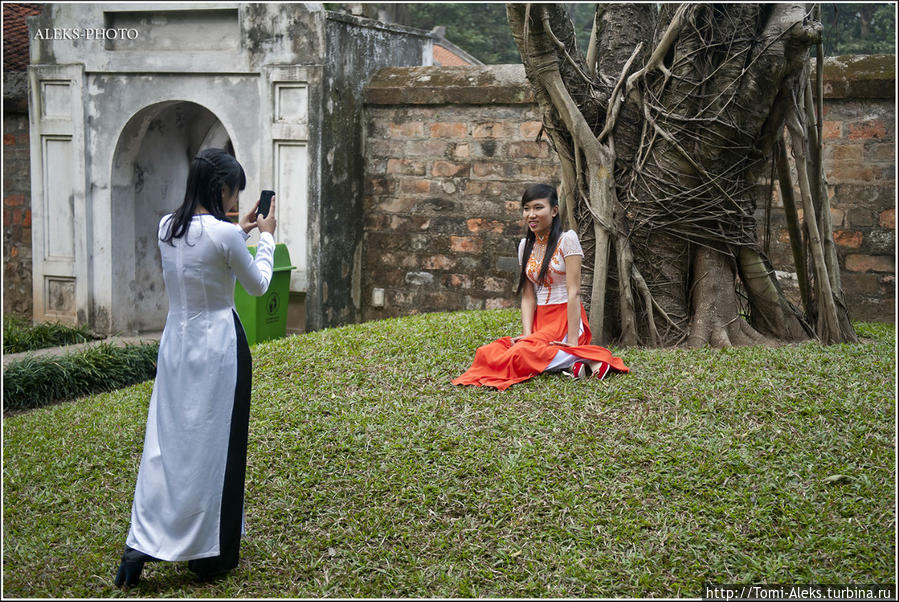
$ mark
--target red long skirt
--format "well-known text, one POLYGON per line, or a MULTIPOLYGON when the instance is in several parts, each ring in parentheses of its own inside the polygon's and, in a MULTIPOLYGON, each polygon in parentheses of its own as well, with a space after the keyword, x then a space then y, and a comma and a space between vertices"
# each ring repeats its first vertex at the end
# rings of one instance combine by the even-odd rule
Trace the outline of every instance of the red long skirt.
POLYGON ((477 349, 473 365, 463 374, 451 382, 455 385, 489 386, 503 390, 516 383, 527 380, 543 372, 560 350, 588 361, 605 361, 612 370, 623 373, 630 371, 620 358, 613 356, 609 350, 603 347, 589 344, 592 336, 584 309, 581 304, 581 318, 583 330, 579 337, 577 346, 569 347, 548 344, 553 341, 561 341, 567 334, 568 329, 567 312, 567 303, 548 305, 537 305, 532 334, 521 339, 513 345, 510 337, 505 336, 477 349))

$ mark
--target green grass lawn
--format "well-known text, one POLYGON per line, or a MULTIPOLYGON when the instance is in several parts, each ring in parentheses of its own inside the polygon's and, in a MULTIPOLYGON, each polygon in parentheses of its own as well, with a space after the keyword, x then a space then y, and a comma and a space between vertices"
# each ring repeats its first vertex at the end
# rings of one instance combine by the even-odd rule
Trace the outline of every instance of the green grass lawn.
POLYGON ((518 312, 508 310, 425 315, 333 329, 259 345, 254 350, 254 379, 246 505, 248 531, 239 568, 221 581, 197 584, 184 563, 148 564, 141 585, 124 595, 111 586, 128 527, 151 382, 4 419, 3 595, 38 597, 451 597, 700 596, 702 583, 893 583, 895 544, 895 331, 893 325, 860 324, 863 344, 715 350, 617 350, 633 373, 599 382, 579 382, 548 374, 505 391, 453 387, 448 380, 468 368, 476 346, 519 330, 518 312))

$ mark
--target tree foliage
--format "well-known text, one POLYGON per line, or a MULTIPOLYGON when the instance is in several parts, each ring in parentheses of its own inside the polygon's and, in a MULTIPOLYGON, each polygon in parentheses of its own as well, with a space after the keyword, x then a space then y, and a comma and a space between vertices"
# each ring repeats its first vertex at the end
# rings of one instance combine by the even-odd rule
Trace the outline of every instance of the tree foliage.
POLYGON ((846 4, 828 3, 822 5, 822 22, 824 29, 824 56, 834 56, 852 54, 895 54, 895 7, 893 3, 875 4, 846 4))
MULTIPOLYGON (((504 5, 495 3, 442 3, 372 4, 326 3, 325 8, 329 10, 361 10, 363 15, 428 30, 436 26, 446 26, 446 38, 486 64, 518 63, 520 56, 508 28, 504 5)), ((825 55, 895 53, 895 15, 892 3, 846 4, 829 3, 822 5, 822 19, 825 55)), ((575 2, 564 4, 572 20, 579 48, 587 49, 595 11, 594 3, 575 2)))
POLYGON ((446 26, 446 39, 487 64, 498 64, 517 63, 520 59, 506 21, 505 6, 497 3, 423 3, 407 5, 409 25, 429 30, 436 26, 446 26))

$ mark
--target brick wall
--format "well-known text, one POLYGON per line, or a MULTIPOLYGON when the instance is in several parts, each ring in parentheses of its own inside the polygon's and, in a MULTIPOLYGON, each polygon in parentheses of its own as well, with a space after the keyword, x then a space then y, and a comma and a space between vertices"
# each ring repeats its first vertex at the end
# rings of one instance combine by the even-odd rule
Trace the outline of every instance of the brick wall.
POLYGON ((557 162, 547 142, 534 142, 541 127, 540 117, 529 93, 519 85, 504 89, 504 79, 518 72, 513 66, 450 68, 420 68, 384 70, 368 88, 367 125, 363 305, 363 319, 370 320, 435 310, 488 309, 513 306, 518 269, 516 244, 523 232, 518 203, 524 190, 530 183, 559 181, 557 162), (471 74, 475 74, 483 101, 491 105, 472 104, 471 74), (407 87, 407 76, 423 78, 414 92, 407 87), (373 305, 374 289, 383 291, 383 307, 373 305), (397 84, 390 75, 402 74, 403 84, 397 84))
POLYGON ((861 102, 847 99, 833 99, 825 105, 824 117, 825 145, 825 171, 829 180, 835 241, 837 246, 844 291, 847 295, 852 318, 860 320, 892 320, 895 299, 895 226, 896 189, 895 174, 895 102, 891 100, 861 102))
POLYGON ((5 113, 3 123, 3 222, 4 226, 3 239, 3 311, 28 319, 32 317, 32 256, 30 190, 29 135, 27 114, 17 113, 5 113))
MULTIPOLYGON (((541 122, 520 66, 390 69, 377 73, 366 91, 366 178, 363 296, 363 319, 370 320, 421 312, 506 307, 517 304, 514 288, 517 283, 516 245, 523 229, 518 209, 521 193, 531 182, 559 182, 557 161, 546 143, 534 143, 541 122), (383 290, 383 307, 375 307, 372 293, 383 290)), ((834 230, 846 297, 854 320, 894 321, 895 294, 895 133, 893 56, 829 59, 825 73, 825 167, 833 209, 834 230)), ((771 258, 788 285, 792 261, 782 209, 775 186, 771 223, 771 258)), ((763 211, 759 210, 760 232, 764 231, 763 211)))
MULTIPOLYGON (((896 200, 895 163, 895 85, 893 57, 859 56, 828 59, 824 72, 825 96, 823 129, 824 147, 824 167, 831 207, 831 214, 844 294, 853 320, 868 321, 895 321, 895 212, 896 200)), ((770 256, 777 269, 788 271, 782 281, 789 295, 798 301, 798 291, 792 278, 793 260, 781 200, 774 190, 770 256)), ((800 193, 796 188, 794 195, 798 202, 800 193)), ((760 211, 760 231, 764 228, 760 211)))
POLYGON ((29 130, 26 69, 29 61, 28 31, 25 17, 40 14, 42 4, 3 4, 3 10, 3 235, 3 311, 28 319, 32 317, 32 263, 29 130))

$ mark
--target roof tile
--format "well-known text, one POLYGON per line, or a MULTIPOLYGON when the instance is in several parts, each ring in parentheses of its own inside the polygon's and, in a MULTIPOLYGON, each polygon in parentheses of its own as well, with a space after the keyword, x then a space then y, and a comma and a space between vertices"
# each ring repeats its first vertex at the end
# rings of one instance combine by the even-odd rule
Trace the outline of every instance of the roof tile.
POLYGON ((25 17, 40 14, 42 10, 42 4, 24 3, 14 4, 3 3, 3 71, 26 71, 30 58, 29 50, 28 29, 25 17))

